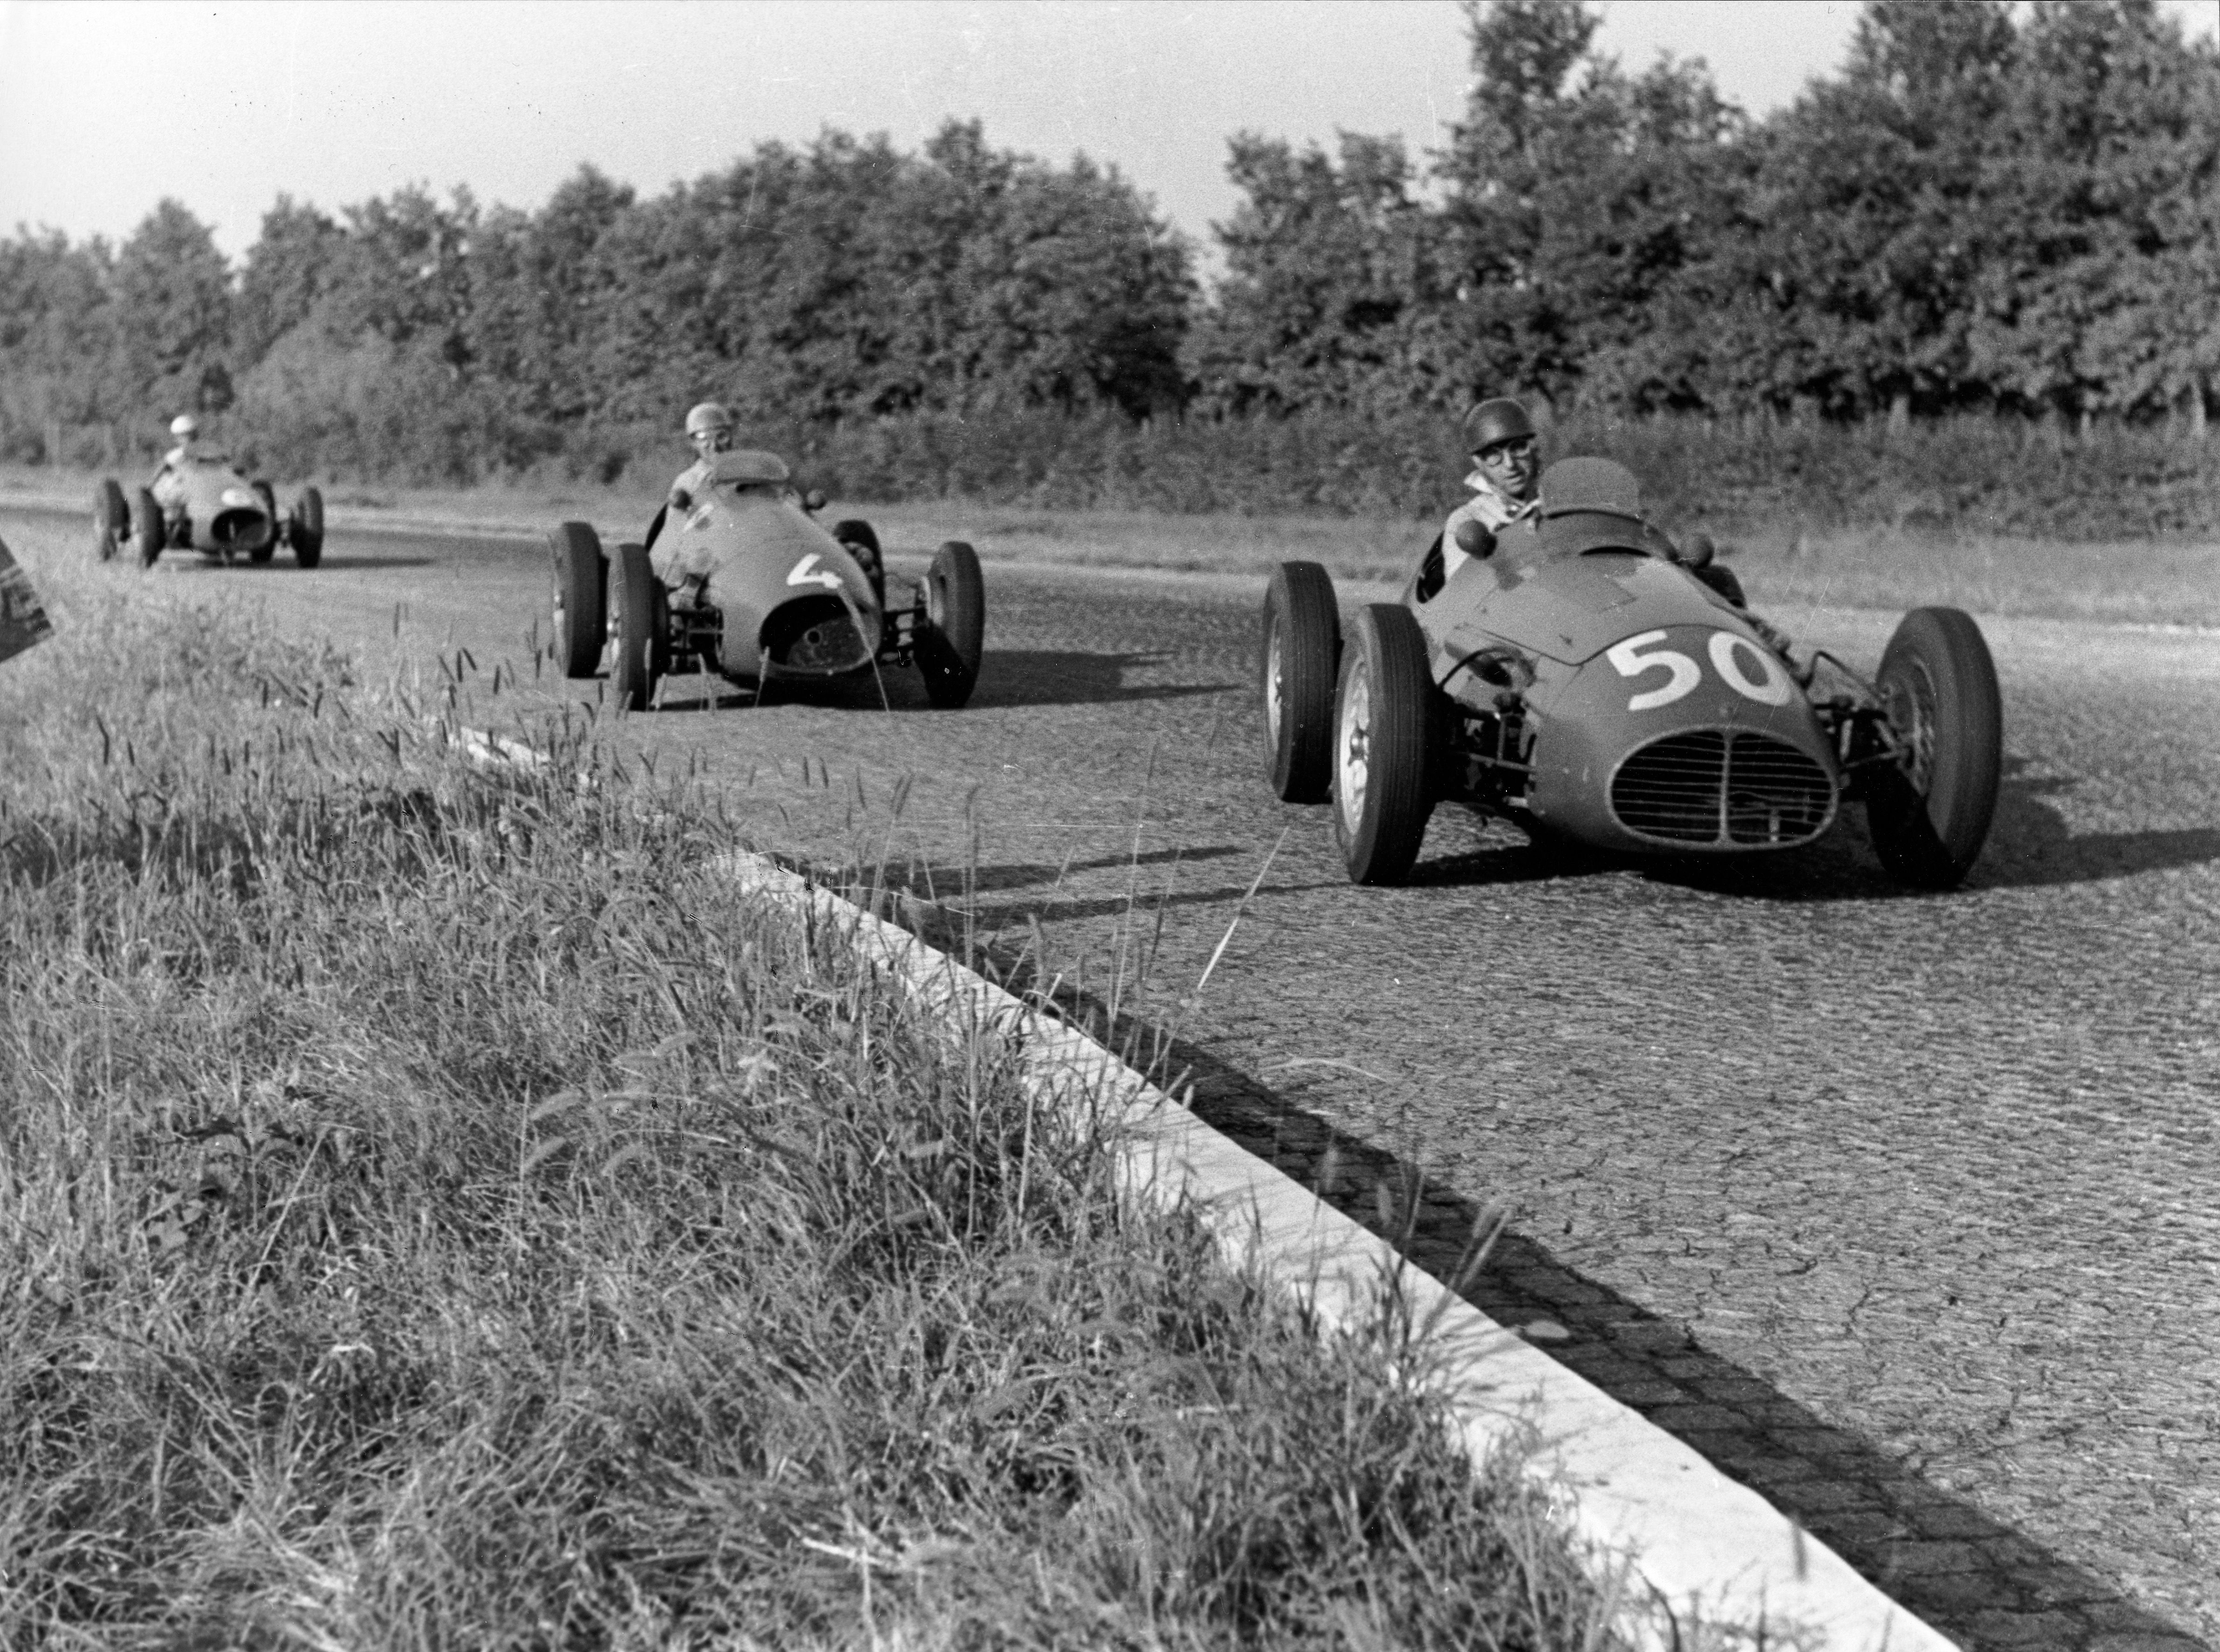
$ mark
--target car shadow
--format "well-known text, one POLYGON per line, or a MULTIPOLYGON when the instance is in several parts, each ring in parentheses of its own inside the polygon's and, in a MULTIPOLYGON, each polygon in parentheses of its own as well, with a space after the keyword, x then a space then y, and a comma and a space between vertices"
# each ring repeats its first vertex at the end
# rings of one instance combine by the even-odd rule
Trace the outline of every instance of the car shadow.
POLYGON ((920 931, 930 943, 959 953, 1011 992, 1053 1001, 1068 1019, 1162 1083, 1172 1083, 1202 1121, 1399 1250, 1417 1268, 1444 1282, 1463 1278, 1462 1298, 1767 1499, 1902 1605, 1973 1649, 2088 1643, 2101 1632, 2192 1652, 2200 1643, 2086 1570, 1928 1480, 1916 1465, 1825 1419, 1756 1374, 1703 1345, 1687 1325, 1660 1315, 1557 1258, 1534 1232, 1504 1227, 1475 1258, 1476 1239, 1494 1226, 1497 1213, 1426 1173, 1424 1165, 1346 1131, 1200 1045, 1131 1015, 1113 1015, 1100 999, 1039 974, 1033 953, 927 926, 920 931))
MULTIPOLYGON (((980 674, 965 710, 1135 702, 1180 699, 1227 692, 1241 686, 1234 683, 1172 684, 1128 683, 1126 674, 1171 658, 1168 654, 988 649, 983 657, 980 674)), ((827 681, 776 680, 767 685, 760 702, 926 713, 934 710, 916 670, 882 666, 877 673, 827 681)), ((663 709, 690 708, 706 692, 676 687, 693 681, 689 674, 671 677, 674 696, 663 709)), ((720 680, 715 704, 756 704, 753 691, 720 680)))
POLYGON ((1244 685, 1228 683, 1167 684, 1128 683, 1127 674, 1171 659, 1166 652, 1101 652, 1061 650, 988 650, 983 660, 978 684, 970 703, 975 708, 1026 707, 1176 700, 1225 692, 1244 685))

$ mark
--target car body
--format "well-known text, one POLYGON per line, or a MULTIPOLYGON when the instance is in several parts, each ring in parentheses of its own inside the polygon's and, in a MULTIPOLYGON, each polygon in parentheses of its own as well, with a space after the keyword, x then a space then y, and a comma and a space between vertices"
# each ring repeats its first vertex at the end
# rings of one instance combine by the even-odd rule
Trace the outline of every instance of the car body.
POLYGON ((1907 617, 1873 683, 1824 652, 1800 664, 1643 520, 1634 477, 1609 460, 1575 458, 1545 472, 1536 511, 1491 537, 1473 528, 1474 552, 1440 581, 1413 576, 1400 603, 1367 608, 1345 645, 1322 569, 1287 564, 1268 595, 1263 676, 1275 788, 1290 801, 1331 798, 1350 871, 1362 882, 1396 882, 1407 872, 1431 807, 1446 800, 1518 822, 1532 832, 1622 854, 1723 857, 1779 851, 1811 843, 1830 829, 1845 801, 1864 803, 1883 862, 1908 882, 1942 887, 1961 879, 1985 839, 1998 786, 2001 720, 1992 663, 1972 620, 1953 609, 1922 609, 1907 617))
POLYGON ((323 537, 323 509, 319 489, 305 488, 290 511, 281 515, 271 484, 249 479, 220 452, 190 454, 166 468, 175 482, 165 503, 148 487, 128 496, 111 477, 99 484, 94 501, 96 551, 106 561, 128 545, 143 565, 151 565, 165 549, 194 550, 214 561, 267 563, 281 545, 290 547, 300 567, 313 568, 320 562, 323 537))
POLYGON ((776 681, 829 681, 869 673, 883 665, 918 667, 935 705, 962 705, 975 685, 983 638, 983 590, 976 554, 963 541, 945 542, 907 605, 890 608, 876 536, 867 522, 846 521, 828 530, 814 518, 823 497, 797 493, 784 460, 760 450, 715 453, 686 509, 658 511, 643 544, 621 544, 608 557, 589 524, 565 522, 552 534, 557 645, 567 675, 587 677, 607 666, 623 704, 642 709, 666 673, 689 665, 758 689, 776 681))

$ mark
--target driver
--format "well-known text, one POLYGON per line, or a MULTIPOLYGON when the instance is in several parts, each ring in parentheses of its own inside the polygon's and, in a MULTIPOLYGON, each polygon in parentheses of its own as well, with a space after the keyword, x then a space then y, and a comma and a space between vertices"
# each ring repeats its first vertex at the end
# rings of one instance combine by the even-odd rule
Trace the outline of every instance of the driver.
POLYGON ((1475 467, 1464 480, 1475 496, 1450 514, 1442 533, 1444 582, 1469 557, 1456 543, 1456 530, 1465 521, 1475 521, 1493 535, 1504 527, 1532 514, 1537 508, 1539 472, 1537 435, 1525 408, 1514 398, 1500 397, 1481 402, 1466 414, 1462 424, 1475 467))
POLYGON ((178 442, 166 452, 150 484, 150 490, 167 516, 173 518, 183 510, 185 502, 184 468, 200 455, 198 422, 192 414, 183 414, 171 420, 169 431, 178 442))
POLYGON ((1475 466, 1464 480, 1475 496, 1450 513, 1422 559, 1413 590, 1419 602, 1430 601, 1470 557, 1456 542, 1457 530, 1467 522, 1477 523, 1491 538, 1510 523, 1525 519, 1537 508, 1539 468, 1536 432, 1524 406, 1513 398, 1501 397, 1481 401, 1466 413, 1461 425, 1475 466))
MULTIPOLYGON (((713 476, 715 456, 733 449, 733 425, 730 412, 722 403, 705 401, 690 408, 685 421, 686 436, 697 455, 696 461, 676 478, 668 493, 666 510, 679 514, 686 513, 713 476)), ((680 535, 651 533, 651 558, 658 577, 669 589, 669 606, 681 610, 702 605, 711 568, 697 565, 685 555, 685 542, 680 535)))
POLYGON ((680 513, 690 508, 695 494, 710 479, 714 455, 732 450, 733 422, 727 408, 717 402, 703 402, 689 410, 685 421, 686 437, 698 456, 695 462, 676 478, 667 496, 670 508, 680 513))

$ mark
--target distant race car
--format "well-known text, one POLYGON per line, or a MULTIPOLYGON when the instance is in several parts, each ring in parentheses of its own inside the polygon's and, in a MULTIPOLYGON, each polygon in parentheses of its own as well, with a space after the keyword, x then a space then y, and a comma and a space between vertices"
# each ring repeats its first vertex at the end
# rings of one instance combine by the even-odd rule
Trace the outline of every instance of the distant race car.
POLYGON ((608 669, 619 705, 638 711, 652 704, 659 682, 676 667, 689 667, 745 683, 838 679, 885 666, 916 666, 933 706, 962 707, 975 688, 984 641, 984 589, 979 561, 971 545, 954 539, 942 545, 906 607, 889 608, 886 575, 875 532, 863 521, 843 521, 828 532, 813 518, 822 495, 796 496, 786 463, 770 452, 743 451, 714 454, 713 474, 683 514, 658 511, 644 544, 620 544, 608 556, 589 524, 566 521, 552 533, 556 650, 567 676, 583 679, 608 669), (664 539, 685 566, 705 570, 706 582, 673 595, 649 555, 664 539))
POLYGON ((165 548, 190 549, 228 564, 238 557, 257 564, 269 562, 280 545, 289 545, 300 568, 313 569, 320 563, 324 535, 322 500, 315 486, 305 487, 289 513, 280 516, 272 489, 267 482, 250 482, 219 454, 203 454, 186 459, 181 468, 182 509, 166 514, 150 487, 141 487, 128 497, 113 477, 102 480, 94 497, 94 519, 97 555, 105 562, 127 547, 143 566, 152 566, 165 548))
POLYGON ((1918 608, 1900 621, 1870 683, 1823 651, 1800 668, 1699 573, 1709 553, 1682 558, 1642 519, 1638 483, 1614 462, 1573 458, 1544 473, 1537 514, 1492 537, 1475 523, 1459 530, 1468 557, 1443 580, 1414 574, 1400 602, 1364 607, 1344 639, 1331 579, 1318 564, 1283 563, 1273 575, 1264 606, 1260 671, 1273 788, 1283 801, 1332 802, 1336 836, 1353 881, 1390 885, 1408 875, 1435 803, 1451 800, 1550 836, 1612 851, 1728 857, 1790 849, 1824 835, 1847 800, 1862 805, 1879 858, 1899 882, 1936 889, 1957 885, 1983 848, 1998 796, 2001 757, 2001 700, 1991 653, 1974 619, 1955 608, 1918 608))

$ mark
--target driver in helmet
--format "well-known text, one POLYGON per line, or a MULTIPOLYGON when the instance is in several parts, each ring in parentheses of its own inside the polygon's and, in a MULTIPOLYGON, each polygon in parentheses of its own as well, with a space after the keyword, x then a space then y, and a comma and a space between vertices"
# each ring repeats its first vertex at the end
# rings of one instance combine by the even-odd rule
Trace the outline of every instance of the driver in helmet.
POLYGON ((670 509, 681 512, 690 508, 695 496, 711 477, 715 455, 732 450, 733 422, 727 408, 717 402, 704 402, 689 409, 685 423, 686 437, 697 455, 696 461, 675 480, 667 496, 670 509))
MULTIPOLYGON (((674 514, 689 511, 714 474, 715 456, 733 449, 733 421, 725 405, 710 400, 691 408, 684 422, 687 439, 697 455, 696 461, 676 478, 668 493, 666 510, 674 514)), ((669 606, 681 610, 703 605, 711 569, 688 557, 686 542, 681 536, 650 531, 651 559, 669 592, 669 606)))
POLYGON ((169 429, 177 444, 166 452, 150 484, 150 489, 167 517, 174 518, 184 509, 185 500, 184 471, 199 454, 199 428, 196 416, 184 413, 172 419, 169 429))
POLYGON ((1450 514, 1442 530, 1423 558, 1416 585, 1418 600, 1429 601, 1471 555, 1457 543, 1458 529, 1468 522, 1477 524, 1490 541, 1503 527, 1529 516, 1536 510, 1540 469, 1536 431, 1524 406, 1514 398, 1499 397, 1481 401, 1467 412, 1460 424, 1475 466, 1464 480, 1475 496, 1450 514))

